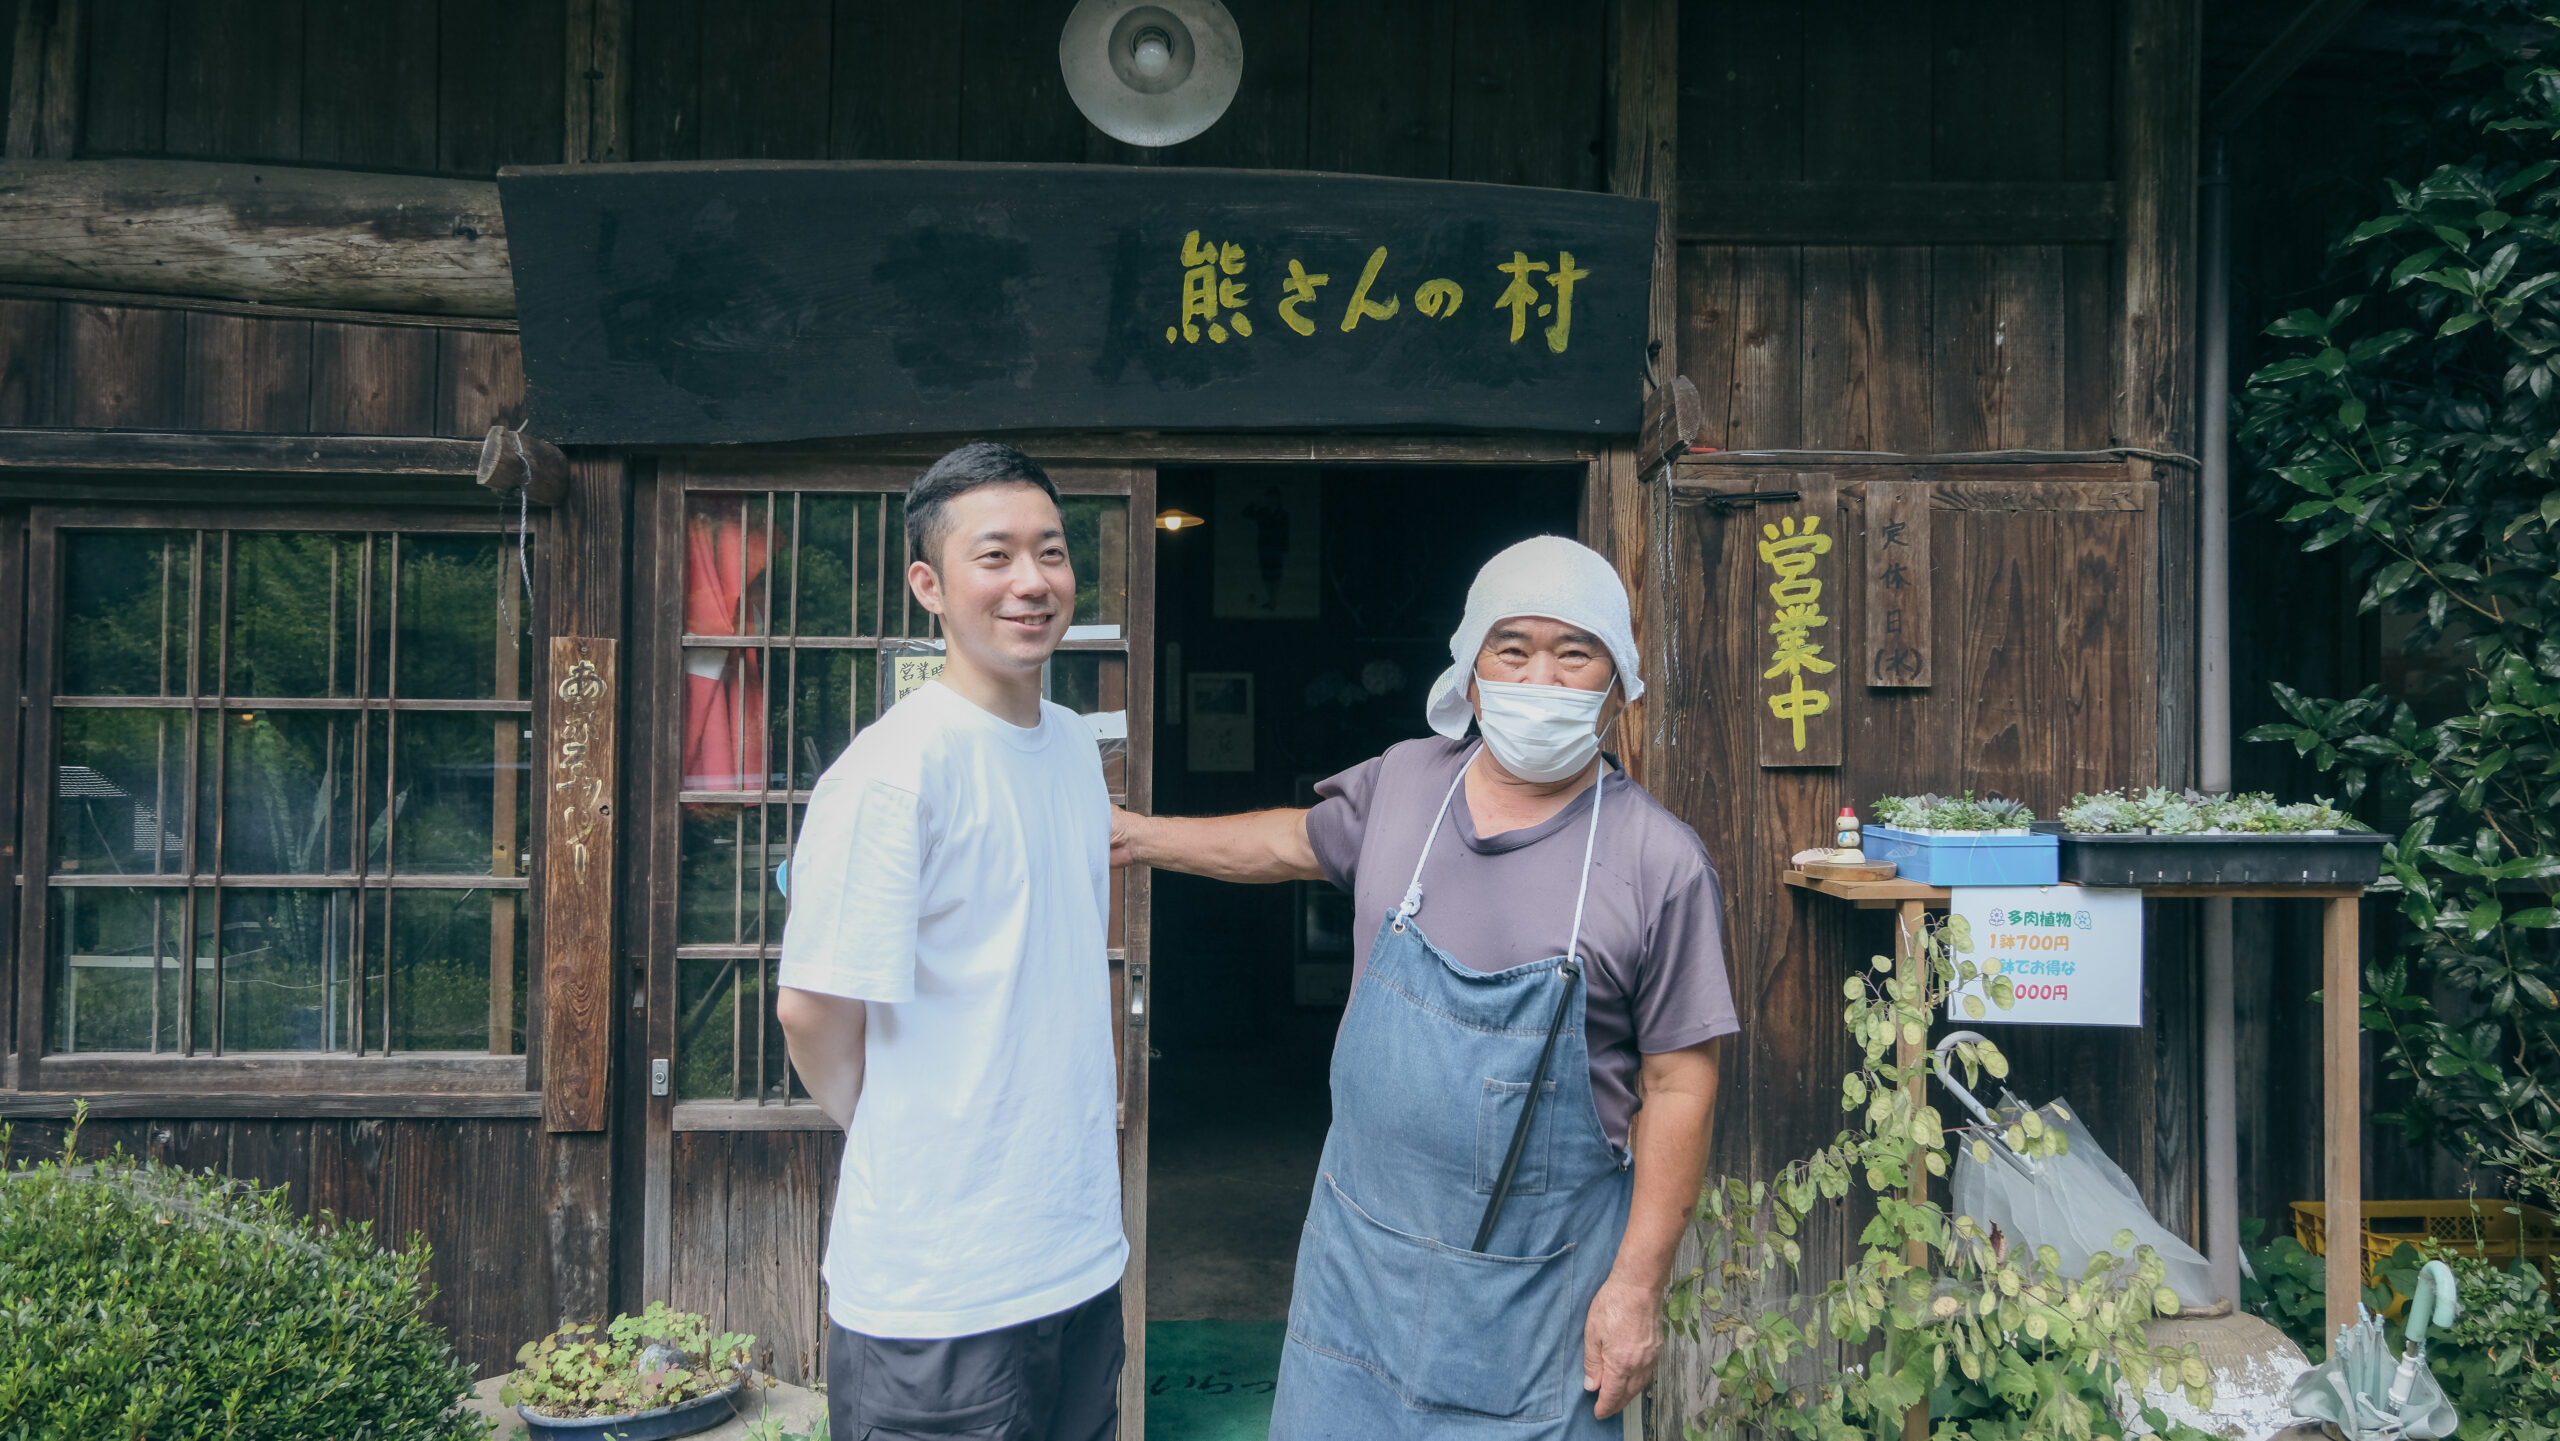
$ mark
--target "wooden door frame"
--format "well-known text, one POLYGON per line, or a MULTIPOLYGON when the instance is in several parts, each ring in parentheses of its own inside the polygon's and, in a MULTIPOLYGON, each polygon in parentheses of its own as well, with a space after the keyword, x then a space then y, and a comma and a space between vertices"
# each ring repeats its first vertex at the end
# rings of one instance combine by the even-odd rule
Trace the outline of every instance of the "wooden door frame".
MULTIPOLYGON (((636 1304, 668 1295, 672 1259, 674 1098, 649 1095, 649 1061, 673 1056, 676 1018, 674 893, 676 808, 670 792, 681 737, 666 710, 660 673, 678 664, 673 599, 682 592, 684 494, 707 475, 757 488, 902 490, 918 469, 965 437, 897 438, 811 445, 679 449, 633 457, 635 472, 654 458, 658 480, 633 518, 634 589, 655 599, 632 634, 630 802, 636 812, 626 930, 645 995, 623 1077, 638 1105, 638 1194, 615 1208, 638 1219, 636 1304)), ((1125 794, 1133 809, 1151 808, 1156 708, 1155 527, 1157 470, 1167 465, 1384 466, 1419 469, 1537 466, 1580 471, 1583 538, 1607 550, 1608 487, 1636 476, 1631 450, 1570 436, 1163 435, 1115 432, 1068 432, 1009 438, 1051 469, 1064 492, 1129 494, 1128 705, 1132 720, 1125 794)), ((1129 1354, 1121 1385, 1122 1438, 1137 1441, 1144 1433, 1152 875, 1138 866, 1127 871, 1121 901, 1125 940, 1114 969, 1114 998, 1121 1021, 1123 1210, 1132 1256, 1121 1287, 1129 1354)), ((724 1117, 723 1129, 806 1128, 808 1116, 724 1117)))

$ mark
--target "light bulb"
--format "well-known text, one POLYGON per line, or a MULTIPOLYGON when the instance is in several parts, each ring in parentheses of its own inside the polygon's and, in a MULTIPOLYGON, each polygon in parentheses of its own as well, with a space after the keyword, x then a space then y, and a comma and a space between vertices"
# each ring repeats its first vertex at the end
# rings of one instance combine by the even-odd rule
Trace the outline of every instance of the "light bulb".
POLYGON ((1161 29, 1150 27, 1143 30, 1134 38, 1132 55, 1134 68, 1142 75, 1150 79, 1161 77, 1169 67, 1173 57, 1169 38, 1161 29))

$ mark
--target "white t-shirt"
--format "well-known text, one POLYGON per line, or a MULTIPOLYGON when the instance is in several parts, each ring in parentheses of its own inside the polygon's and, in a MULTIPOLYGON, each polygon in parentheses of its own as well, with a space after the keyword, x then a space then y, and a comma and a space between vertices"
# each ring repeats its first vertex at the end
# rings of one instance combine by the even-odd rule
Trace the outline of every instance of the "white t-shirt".
POLYGON ((1109 801, 1092 732, 1072 711, 1044 701, 1038 728, 1015 727, 936 682, 917 690, 858 736, 818 782, 790 865, 790 912, 777 979, 784 986, 867 1001, 866 1074, 843 1154, 824 1264, 831 1317, 851 1331, 890 1338, 948 1338, 993 1330, 1063 1311, 1105 1291, 1122 1276, 1128 1253, 1121 1215, 1108 963, 1109 801))

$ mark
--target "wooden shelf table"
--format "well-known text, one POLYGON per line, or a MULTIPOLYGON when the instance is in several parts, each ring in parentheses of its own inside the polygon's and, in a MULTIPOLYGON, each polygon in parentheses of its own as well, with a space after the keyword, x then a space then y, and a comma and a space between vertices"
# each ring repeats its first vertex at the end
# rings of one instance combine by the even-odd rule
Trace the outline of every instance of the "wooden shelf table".
MULTIPOLYGON (((2286 899, 2323 901, 2323 1062, 2324 1184, 2329 1242, 2326 1255, 2326 1335, 2354 1322, 2362 1289, 2359 902, 2365 888, 2359 885, 2174 884, 2135 888, 2147 899, 2286 899)), ((1788 869, 1782 877, 1787 885, 1842 901, 1858 909, 1897 911, 1897 951, 1906 978, 1916 973, 1918 949, 1913 940, 1927 910, 1946 907, 1951 890, 1907 880, 1842 881, 1788 869)), ((1906 1068, 1917 1064, 1919 1046, 1900 1045, 1896 1062, 1906 1068)), ((2219 1028, 2222 1044, 2229 1045, 2230 1027, 2219 1028)), ((2216 1176, 2207 1176, 2206 1194, 2214 1194, 2216 1176)))

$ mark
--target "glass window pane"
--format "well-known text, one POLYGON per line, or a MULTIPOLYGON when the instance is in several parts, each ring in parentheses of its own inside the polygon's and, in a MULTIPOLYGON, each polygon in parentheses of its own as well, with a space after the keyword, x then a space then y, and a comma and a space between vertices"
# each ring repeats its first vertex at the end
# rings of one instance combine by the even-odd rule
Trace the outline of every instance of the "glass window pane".
POLYGON ((241 531, 230 534, 227 655, 227 694, 246 697, 322 697, 354 694, 359 585, 363 566, 363 536, 241 531))
POLYGON ((392 782, 394 872, 475 875, 520 875, 529 841, 527 795, 530 774, 528 716, 436 711, 400 711, 389 719, 397 738, 392 782))
POLYGON ((678 945, 768 944, 779 946, 787 907, 773 873, 789 859, 791 837, 796 834, 806 806, 777 803, 770 805, 690 803, 680 807, 680 869, 678 899, 678 945))
POLYGON ((1060 504, 1071 559, 1078 583, 1073 624, 1125 624, 1126 610, 1128 530, 1128 503, 1125 497, 1095 496, 1065 496, 1060 504))
MULTIPOLYGON (((677 1099, 730 1099, 740 1088, 739 1068, 734 1067, 739 981, 744 974, 749 1004, 754 1005, 752 961, 688 958, 678 961, 677 1099)), ((743 1032, 748 1046, 752 1046, 752 1032, 743 1032)))
POLYGON ((65 707, 54 714, 59 735, 50 866, 57 873, 168 874, 184 870, 188 818, 190 713, 172 710, 92 710, 65 707))
POLYGON ((223 870, 241 875, 345 873, 349 867, 353 755, 359 717, 351 712, 284 710, 205 712, 203 722, 223 744, 221 842, 223 870))
MULTIPOLYGON (((52 1047, 64 1052, 175 1050, 181 1009, 185 891, 176 888, 66 887, 51 892, 48 932, 53 1000, 52 1047)), ((210 987, 211 961, 208 954, 198 961, 199 981, 210 987)))
MULTIPOLYGON (((221 1033, 224 1052, 310 1052, 344 1050, 356 893, 349 890, 226 888, 220 894, 221 1033)), ((199 922, 211 908, 199 900, 199 922)), ((199 1000, 199 1021, 211 1009, 199 1000)))
POLYGON ((789 556, 790 574, 777 577, 777 595, 787 598, 781 608, 780 628, 791 634, 833 637, 857 634, 852 618, 858 539, 857 505, 867 505, 871 498, 840 494, 807 494, 799 497, 799 542, 789 556))
POLYGON ((768 524, 769 505, 766 496, 698 493, 689 498, 686 531, 684 631, 693 635, 762 635, 765 631, 770 586, 769 563, 773 539, 768 524))
POLYGON ((789 772, 788 787, 809 790, 852 740, 857 716, 870 717, 874 706, 878 668, 869 650, 803 650, 776 656, 777 665, 788 661, 796 671, 786 682, 794 703, 787 714, 776 716, 770 724, 771 743, 777 756, 787 755, 790 763, 773 768, 789 772))
MULTIPOLYGON (((391 895, 389 930, 391 1045, 395 1051, 491 1051, 493 956, 505 963, 510 998, 521 995, 525 939, 524 922, 511 892, 401 888, 391 895), (507 901, 502 917, 494 901, 507 901)), ((518 1048, 521 1031, 520 1008, 508 1001, 508 1054, 518 1048)))
POLYGON ((1087 718, 1097 738, 1104 764, 1107 787, 1117 796, 1126 792, 1128 658, 1122 653, 1094 651, 1060 651, 1051 660, 1047 676, 1049 698, 1087 718))
POLYGON ((397 696, 403 698, 522 699, 527 615, 514 539, 493 534, 413 535, 399 536, 397 696), (501 650, 500 607, 509 621, 501 650))
POLYGON ((183 695, 189 687, 188 644, 194 536, 187 531, 98 531, 65 534, 59 554, 65 599, 60 634, 62 695, 183 695))
POLYGON ((722 791, 762 790, 768 782, 766 652, 742 648, 686 647, 683 652, 685 706, 682 739, 683 789, 722 791))

